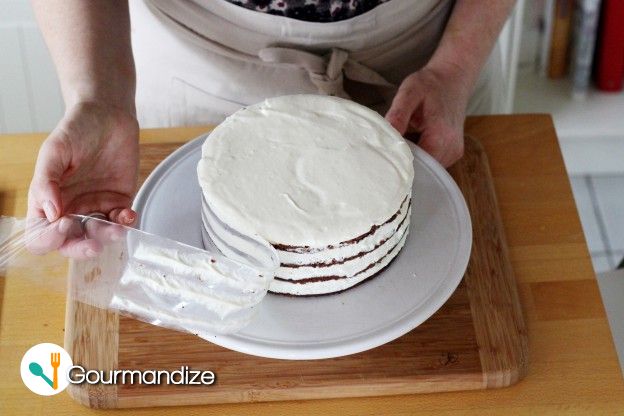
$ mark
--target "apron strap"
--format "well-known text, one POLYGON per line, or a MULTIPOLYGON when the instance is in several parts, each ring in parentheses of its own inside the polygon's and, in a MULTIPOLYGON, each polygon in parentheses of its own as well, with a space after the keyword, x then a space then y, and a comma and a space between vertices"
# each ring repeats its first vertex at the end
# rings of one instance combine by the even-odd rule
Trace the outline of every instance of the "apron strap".
POLYGON ((260 50, 258 56, 262 61, 270 63, 293 64, 307 71, 311 81, 321 94, 336 96, 344 98, 351 98, 344 89, 344 78, 361 83, 376 86, 388 90, 387 94, 392 95, 396 90, 396 86, 387 81, 383 77, 373 70, 350 58, 349 53, 343 49, 333 48, 328 54, 321 56, 302 50, 284 47, 268 47, 260 50))

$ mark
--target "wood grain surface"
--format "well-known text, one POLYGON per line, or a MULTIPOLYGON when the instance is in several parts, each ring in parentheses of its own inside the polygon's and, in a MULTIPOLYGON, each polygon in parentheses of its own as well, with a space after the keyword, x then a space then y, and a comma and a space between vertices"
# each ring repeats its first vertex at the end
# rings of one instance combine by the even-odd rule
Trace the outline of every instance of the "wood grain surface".
MULTIPOLYGON (((518 287, 528 335, 530 363, 526 377, 511 387, 445 393, 311 400, 112 410, 115 415, 193 415, 209 413, 224 416, 244 414, 263 415, 290 415, 295 414, 355 416, 388 414, 399 415, 573 415, 621 414, 624 407, 624 384, 578 216, 551 119, 548 115, 524 115, 469 117, 466 123, 466 133, 480 139, 488 157, 513 271, 518 287)), ((95 413, 64 394, 48 397, 35 396, 23 385, 19 375, 20 359, 27 349, 40 342, 52 342, 62 345, 64 334, 65 296, 35 285, 21 273, 12 273, 0 279, 0 375, 0 415, 74 415, 95 413)), ((26 211, 27 192, 38 149, 46 134, 0 135, 0 214, 22 217, 26 211)), ((141 144, 177 143, 191 139, 208 130, 209 126, 142 130, 141 144)))
MULTIPOLYGON (((473 247, 467 271, 458 290, 434 316, 416 329, 386 345, 354 355, 326 360, 302 361, 267 359, 239 353, 214 345, 194 336, 156 327, 73 301, 67 306, 65 347, 80 365, 93 369, 154 369, 175 370, 185 365, 195 369, 213 370, 217 375, 217 383, 211 386, 141 385, 121 385, 114 387, 84 384, 71 386, 71 396, 88 407, 140 407, 237 402, 314 399, 357 396, 371 396, 505 387, 516 382, 526 374, 528 349, 526 331, 500 218, 487 158, 481 144, 467 136, 465 156, 451 171, 466 199, 473 221, 473 247)), ((142 145, 141 182, 161 160, 177 148, 178 144, 142 145)), ((94 271, 88 267, 70 267, 70 281, 92 277, 94 271)), ((107 272, 117 273, 115 266, 107 272)))

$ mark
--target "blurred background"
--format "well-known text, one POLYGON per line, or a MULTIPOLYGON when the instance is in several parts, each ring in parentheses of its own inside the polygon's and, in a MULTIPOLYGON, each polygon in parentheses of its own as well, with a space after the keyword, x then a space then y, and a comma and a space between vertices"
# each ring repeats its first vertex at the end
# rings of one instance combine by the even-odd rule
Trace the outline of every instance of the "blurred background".
POLYGON ((521 28, 517 76, 512 112, 540 112, 552 114, 593 262, 596 273, 616 268, 624 256, 624 95, 621 90, 624 77, 624 2, 619 0, 527 0, 521 5, 523 15, 521 28))
MULTIPOLYGON (((614 269, 624 256, 624 97, 622 86, 624 63, 624 0, 519 0, 500 38, 504 59, 506 105, 503 112, 552 113, 596 273, 614 269)), ((55 71, 36 23, 28 0, 0 0, 0 133, 40 132, 52 130, 64 111, 55 71)))

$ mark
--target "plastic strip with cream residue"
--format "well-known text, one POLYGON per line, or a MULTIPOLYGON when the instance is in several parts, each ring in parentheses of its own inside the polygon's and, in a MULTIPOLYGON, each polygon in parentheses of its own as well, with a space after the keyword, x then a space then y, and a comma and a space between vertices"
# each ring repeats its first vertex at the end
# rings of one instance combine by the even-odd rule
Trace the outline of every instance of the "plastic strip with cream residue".
POLYGON ((154 325, 201 335, 236 332, 251 322, 259 304, 266 294, 279 263, 276 252, 271 245, 255 236, 249 238, 255 243, 253 253, 233 259, 220 254, 212 246, 205 250, 96 218, 70 214, 52 223, 44 219, 28 220, 0 216, 0 274, 10 278, 23 278, 54 291, 67 294, 68 301, 78 301, 95 307, 120 313, 154 325), (66 247, 70 244, 83 243, 95 249, 97 256, 91 257, 73 255, 69 260, 61 255, 60 247, 66 247))

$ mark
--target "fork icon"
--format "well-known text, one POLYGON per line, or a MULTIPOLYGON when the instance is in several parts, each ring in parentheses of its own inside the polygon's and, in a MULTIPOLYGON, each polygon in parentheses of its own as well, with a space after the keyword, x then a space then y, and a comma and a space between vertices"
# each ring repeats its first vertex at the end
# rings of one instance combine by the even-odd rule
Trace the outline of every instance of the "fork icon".
POLYGON ((51 365, 53 368, 53 383, 52 387, 55 391, 58 387, 58 368, 60 365, 60 353, 58 352, 56 353, 51 353, 51 365))

